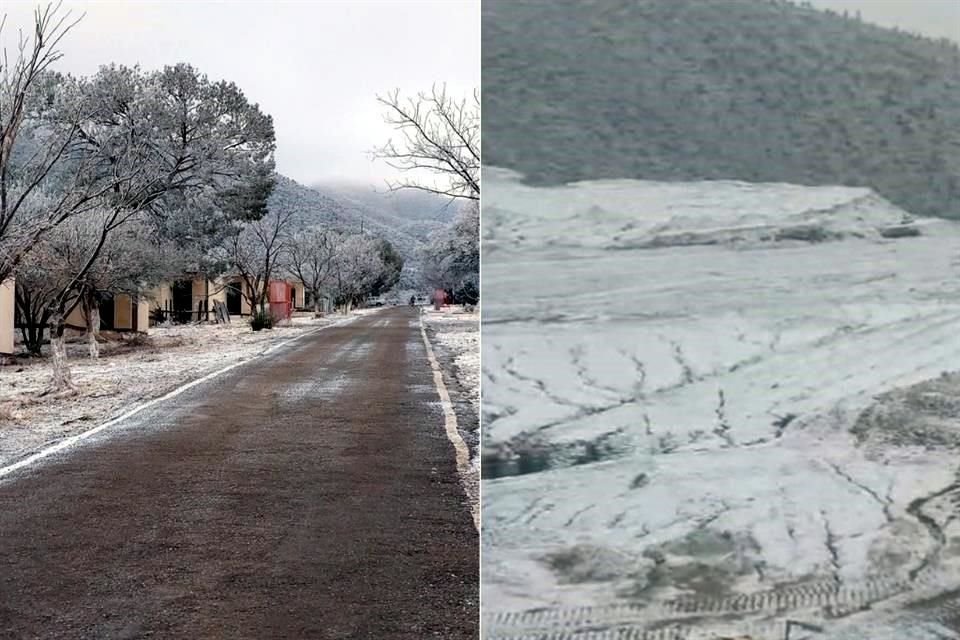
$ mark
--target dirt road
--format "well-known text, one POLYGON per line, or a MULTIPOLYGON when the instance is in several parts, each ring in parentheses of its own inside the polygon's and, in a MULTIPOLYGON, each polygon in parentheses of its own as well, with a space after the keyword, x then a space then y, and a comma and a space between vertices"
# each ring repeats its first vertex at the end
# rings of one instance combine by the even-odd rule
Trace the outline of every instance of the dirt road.
POLYGON ((457 477, 452 446, 445 436, 438 399, 413 310, 398 307, 318 332, 153 407, 71 449, 0 479, 0 636, 7 638, 477 638, 478 617, 478 538, 457 477))

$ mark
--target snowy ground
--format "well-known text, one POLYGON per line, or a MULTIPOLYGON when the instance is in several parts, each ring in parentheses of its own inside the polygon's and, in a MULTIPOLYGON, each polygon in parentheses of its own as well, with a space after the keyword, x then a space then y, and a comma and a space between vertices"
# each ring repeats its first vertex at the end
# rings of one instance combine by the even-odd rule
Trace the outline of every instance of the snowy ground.
MULTIPOLYGON (((619 181, 546 189, 525 188, 495 170, 485 175, 483 374, 484 378, 483 593, 487 636, 507 638, 528 630, 593 628, 644 627, 649 638, 701 637, 750 632, 754 638, 782 638, 787 618, 817 624, 824 632, 792 630, 791 637, 881 638, 881 628, 857 632, 867 606, 874 625, 888 608, 898 621, 905 604, 960 587, 957 455, 960 439, 960 378, 940 374, 960 367, 960 225, 912 218, 865 189, 724 183, 666 184, 619 181)), ((932 621, 947 616, 940 601, 920 617, 932 621)), ((911 612, 909 637, 953 637, 922 634, 911 612)))
POLYGON ((480 376, 479 311, 466 312, 461 305, 444 306, 439 312, 430 307, 424 307, 423 318, 431 332, 431 336, 454 358, 454 375, 457 381, 469 395, 471 403, 479 417, 480 405, 480 376))
MULTIPOLYGON (((131 341, 130 336, 104 335, 110 340, 101 345, 101 359, 88 359, 85 337, 76 334, 68 343, 71 371, 80 393, 67 397, 39 397, 46 387, 51 372, 47 359, 18 359, 0 367, 0 466, 18 459, 59 440, 90 428, 144 401, 161 395, 189 381, 236 362, 255 358, 272 346, 316 328, 345 320, 344 316, 333 315, 318 319, 308 316, 293 318, 290 325, 253 333, 247 322, 235 320, 229 325, 206 324, 180 325, 152 328, 148 336, 131 341)), ((374 310, 365 309, 353 312, 351 316, 370 313, 374 310)))
POLYGON ((464 479, 465 491, 477 518, 479 507, 480 457, 479 453, 480 375, 479 310, 465 311, 461 305, 449 305, 437 311, 430 307, 422 307, 422 318, 430 340, 448 379, 447 384, 456 408, 461 435, 470 449, 471 459, 471 473, 464 479))

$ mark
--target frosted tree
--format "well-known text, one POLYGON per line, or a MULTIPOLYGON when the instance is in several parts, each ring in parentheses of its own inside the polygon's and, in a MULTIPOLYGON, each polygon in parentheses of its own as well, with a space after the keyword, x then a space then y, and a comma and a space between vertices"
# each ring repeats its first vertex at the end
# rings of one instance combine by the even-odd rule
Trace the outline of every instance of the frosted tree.
POLYGON ((473 305, 479 301, 479 270, 480 266, 479 235, 479 204, 471 201, 457 215, 452 223, 446 228, 434 233, 421 251, 423 280, 427 286, 447 290, 453 293, 454 298, 473 305))
MULTIPOLYGON (((153 231, 141 221, 136 220, 119 228, 109 235, 97 258, 82 280, 74 286, 76 304, 81 307, 86 323, 89 356, 93 358, 99 357, 98 333, 101 322, 99 310, 101 304, 105 299, 124 294, 135 300, 144 296, 146 291, 174 277, 181 272, 182 264, 176 260, 176 252, 170 247, 159 244, 153 231)), ((97 240, 98 220, 86 225, 81 217, 67 225, 76 236, 72 247, 88 247, 97 240)))
POLYGON ((97 234, 84 260, 78 264, 72 279, 56 299, 50 321, 54 372, 52 382, 54 389, 71 386, 64 372, 66 354, 63 339, 68 305, 87 279, 110 235, 131 221, 142 220, 164 230, 164 221, 182 211, 182 203, 209 193, 245 193, 266 170, 272 170, 274 137, 271 119, 245 100, 241 92, 231 83, 212 83, 188 65, 178 65, 147 75, 134 68, 112 65, 103 67, 96 76, 79 84, 86 117, 81 121, 72 154, 64 163, 68 168, 74 161, 82 166, 76 183, 60 183, 60 192, 69 194, 72 189, 94 187, 99 215, 91 233, 97 234))
POLYGON ((331 280, 335 301, 345 314, 370 294, 387 267, 382 257, 380 240, 372 236, 361 234, 341 235, 333 263, 333 274, 331 280))
POLYGON ((226 247, 227 259, 232 269, 242 282, 241 293, 250 305, 251 309, 263 311, 269 298, 269 282, 281 272, 295 226, 296 219, 294 210, 282 208, 275 208, 259 219, 248 221, 234 221, 232 233, 226 247))
MULTIPOLYGON (((60 300, 65 299, 63 314, 68 315, 79 306, 87 323, 88 349, 91 357, 98 358, 99 303, 107 297, 123 294, 136 298, 149 288, 174 275, 180 266, 170 255, 176 253, 158 243, 152 230, 137 220, 108 235, 95 260, 84 269, 89 257, 100 240, 100 233, 106 213, 98 211, 71 218, 52 230, 22 261, 15 272, 17 279, 16 302, 22 323, 21 329, 24 345, 31 353, 40 355, 44 337, 44 330, 59 307, 60 300), (81 271, 85 274, 78 281, 75 275, 81 271)), ((68 388, 72 387, 69 370, 65 367, 55 367, 55 373, 62 377, 57 386, 68 388)))
POLYGON ((457 98, 448 94, 444 84, 405 100, 397 90, 376 99, 385 109, 384 121, 397 131, 398 137, 373 151, 375 156, 409 177, 387 184, 391 190, 415 189, 454 198, 480 201, 480 99, 476 91, 468 98, 457 98))
POLYGON ((319 315, 321 300, 332 291, 337 253, 341 239, 341 232, 320 227, 311 227, 295 233, 291 238, 286 250, 286 258, 285 262, 287 270, 302 283, 312 302, 314 313, 319 315))
MULTIPOLYGON (((220 220, 261 215, 272 182, 274 139, 272 121, 232 83, 211 81, 186 64, 147 74, 138 69, 108 64, 89 80, 40 74, 21 94, 25 103, 35 105, 16 122, 17 149, 5 151, 2 216, 0 220, 0 279, 7 277, 47 233, 70 218, 96 212, 96 223, 87 230, 96 236, 92 243, 83 243, 84 259, 70 262, 75 270, 48 309, 53 367, 52 385, 56 390, 73 388, 66 371, 65 317, 98 260, 111 235, 133 220, 149 224, 163 239, 177 236, 171 232, 197 211, 191 205, 203 199, 216 204, 200 213, 220 212, 220 220)), ((4 81, 13 88, 18 81, 4 81)))
POLYGON ((86 111, 76 80, 49 71, 50 66, 63 56, 57 47, 78 21, 54 5, 35 11, 32 39, 20 34, 12 55, 6 39, 9 32, 5 16, 0 27, 0 37, 4 44, 0 65, 0 281, 5 280, 30 249, 57 225, 70 217, 95 207, 97 198, 102 195, 101 186, 83 181, 79 178, 89 167, 87 160, 76 154, 75 146, 86 111))

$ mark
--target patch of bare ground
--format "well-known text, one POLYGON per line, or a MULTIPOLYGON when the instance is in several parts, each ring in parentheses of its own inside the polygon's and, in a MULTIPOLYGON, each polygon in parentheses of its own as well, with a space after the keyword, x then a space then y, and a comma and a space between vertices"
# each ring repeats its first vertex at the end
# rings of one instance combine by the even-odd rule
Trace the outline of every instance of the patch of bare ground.
POLYGON ((957 424, 960 417, 960 373, 944 373, 936 378, 881 394, 876 401, 862 412, 850 430, 861 444, 876 445, 943 447, 954 449, 960 447, 960 429, 957 424))
MULTIPOLYGON (((79 332, 68 336, 67 352, 77 392, 70 394, 46 394, 51 368, 47 357, 11 357, 0 363, 0 466, 13 462, 62 439, 83 431, 120 414, 140 403, 160 396, 186 383, 226 366, 257 357, 274 345, 349 317, 335 314, 320 318, 301 316, 273 329, 253 332, 247 322, 235 319, 231 324, 204 323, 153 327, 147 336, 102 331, 100 359, 89 359, 86 337, 79 332)), ((361 310, 350 315, 363 315, 371 311, 361 310)))

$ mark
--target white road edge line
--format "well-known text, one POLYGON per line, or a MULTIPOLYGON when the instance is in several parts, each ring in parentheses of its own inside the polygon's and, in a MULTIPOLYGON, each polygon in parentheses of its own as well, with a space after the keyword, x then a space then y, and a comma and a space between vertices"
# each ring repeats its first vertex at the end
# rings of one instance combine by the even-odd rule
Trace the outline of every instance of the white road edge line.
MULTIPOLYGON (((423 312, 421 312, 419 318, 420 331, 426 350, 433 374, 434 381, 441 403, 444 415, 444 425, 447 437, 455 449, 457 470, 462 484, 469 477, 470 469, 470 457, 469 450, 459 431, 457 418, 448 392, 443 379, 442 369, 435 355, 426 333, 423 317, 423 312)), ((471 511, 475 526, 478 531, 480 526, 478 509, 471 504, 471 511)))
POLYGON ((119 416, 81 433, 66 438, 21 460, 4 467, 0 467, 0 479, 53 454, 66 449, 159 403, 177 396, 198 385, 215 378, 231 370, 268 354, 277 349, 302 338, 328 328, 344 324, 362 316, 354 316, 312 329, 294 337, 271 346, 263 351, 229 365, 191 381, 163 395, 138 405, 119 416))

